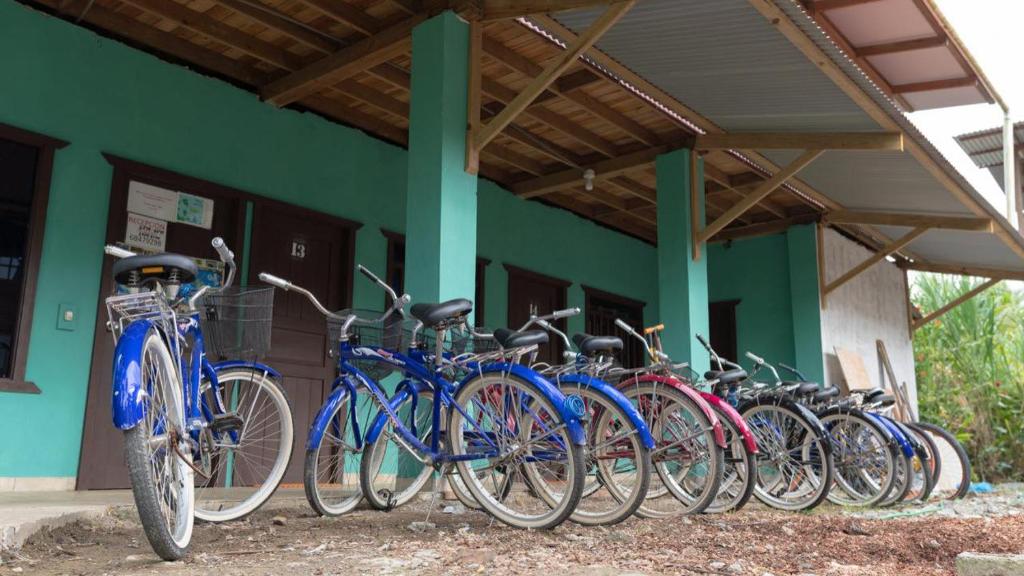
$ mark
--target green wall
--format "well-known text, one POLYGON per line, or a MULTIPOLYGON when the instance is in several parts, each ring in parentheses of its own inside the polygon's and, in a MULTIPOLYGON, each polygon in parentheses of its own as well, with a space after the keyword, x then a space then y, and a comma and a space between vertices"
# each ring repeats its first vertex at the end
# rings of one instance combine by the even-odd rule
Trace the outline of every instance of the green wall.
MULTIPOLYGON (((0 2, 0 122, 67 140, 71 144, 56 155, 28 362, 28 377, 42 388, 42 395, 0 394, 0 464, 0 476, 75 476, 91 355, 112 167, 100 156, 103 151, 364 223, 356 244, 356 261, 382 272, 386 261, 386 241, 379 228, 405 231, 406 151, 313 115, 277 109, 259 102, 256 96, 6 0, 0 2), (56 331, 57 308, 64 302, 79 310, 77 331, 56 331)), ((647 320, 657 320, 656 249, 560 210, 515 198, 492 183, 479 180, 478 243, 479 253, 493 260, 487 271, 487 321, 491 326, 505 321, 507 281, 503 261, 576 282, 569 290, 569 304, 582 305, 581 283, 647 302, 647 320)), ((355 306, 377 308, 382 300, 379 290, 357 274, 354 298, 355 306)), ((569 328, 582 329, 582 319, 574 319, 569 328)))
POLYGON ((786 235, 781 234, 735 241, 729 244, 713 244, 708 248, 709 301, 740 300, 737 309, 737 349, 740 364, 749 369, 753 363, 744 356, 748 350, 772 363, 781 362, 794 365, 794 335, 790 291, 789 252, 786 235))

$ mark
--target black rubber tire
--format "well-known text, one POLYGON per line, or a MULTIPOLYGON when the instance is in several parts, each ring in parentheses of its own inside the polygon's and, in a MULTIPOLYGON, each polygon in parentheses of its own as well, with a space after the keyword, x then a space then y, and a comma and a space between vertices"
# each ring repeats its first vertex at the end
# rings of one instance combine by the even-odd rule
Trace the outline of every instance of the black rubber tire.
MULTIPOLYGON (((956 492, 947 499, 961 499, 965 497, 969 491, 971 478, 971 466, 969 458, 965 449, 952 433, 945 429, 937 425, 923 422, 918 422, 912 425, 939 436, 952 446, 958 457, 959 461, 959 466, 962 472, 962 481, 956 492)), ((948 462, 947 461, 946 466, 957 464, 948 462)))
MULTIPOLYGON (((433 468, 430 463, 424 464, 420 475, 426 475, 421 479, 418 474, 417 480, 402 492, 394 496, 393 501, 389 502, 383 498, 381 494, 373 489, 375 477, 371 477, 374 452, 382 446, 387 449, 388 440, 383 433, 371 444, 364 444, 362 457, 360 463, 359 477, 364 497, 371 507, 377 510, 388 511, 407 503, 415 497, 431 478, 433 468)), ((433 403, 433 393, 429 389, 418 393, 417 400, 426 397, 433 403)), ((385 425, 385 430, 393 424, 388 421, 385 425)), ((406 402, 413 397, 408 395, 406 402)), ((405 451, 399 444, 399 450, 405 451)), ((400 411, 396 409, 396 414, 400 411)))
POLYGON ((147 538, 153 549, 160 558, 166 561, 175 561, 184 557, 187 552, 187 547, 180 547, 174 541, 167 527, 162 520, 163 514, 157 488, 148 472, 150 453, 148 439, 142 424, 124 432, 126 462, 129 472, 133 494, 139 517, 147 538))
MULTIPOLYGON (((891 457, 890 459, 894 469, 898 458, 904 458, 898 446, 888 430, 876 421, 863 415, 860 410, 840 409, 836 408, 818 412, 818 417, 827 418, 831 416, 841 414, 846 417, 857 420, 861 425, 876 431, 881 438, 885 439, 885 445, 891 457)), ((862 505, 867 506, 876 506, 887 501, 887 499, 896 485, 896 478, 894 473, 890 473, 888 485, 882 488, 873 500, 864 501, 862 505)), ((844 491, 842 486, 833 485, 832 490, 844 491)), ((829 500, 838 505, 844 504, 831 499, 829 500)))
POLYGON ((911 488, 911 481, 908 475, 912 474, 912 458, 905 455, 900 447, 898 454, 898 459, 901 464, 901 469, 904 473, 898 474, 894 469, 895 481, 892 491, 887 498, 880 502, 877 506, 884 507, 889 507, 903 502, 911 488))
MULTIPOLYGON (((334 510, 330 510, 322 501, 317 488, 318 484, 317 474, 319 449, 315 450, 306 450, 304 459, 303 480, 305 495, 310 505, 318 515, 330 517, 339 516, 347 513, 356 508, 363 498, 362 485, 357 489, 358 495, 334 510)), ((351 396, 345 400, 340 402, 330 416, 332 420, 339 411, 347 409, 348 403, 352 401, 351 396)), ((357 479, 361 477, 357 474, 357 479)))
POLYGON ((924 445, 929 457, 927 462, 922 461, 926 483, 925 487, 921 494, 917 497, 917 501, 922 502, 926 502, 930 496, 937 482, 938 475, 936 471, 941 472, 941 468, 937 468, 934 466, 940 466, 940 458, 937 445, 929 434, 909 424, 904 423, 904 425, 921 440, 924 445))
MULTIPOLYGON (((756 483, 756 476, 754 472, 756 465, 756 453, 749 451, 739 432, 732 424, 728 415, 711 403, 710 405, 724 428, 728 428, 730 434, 740 437, 736 440, 743 445, 743 451, 747 473, 743 490, 739 497, 728 506, 713 510, 715 501, 704 511, 708 513, 724 513, 737 511, 743 508, 752 497, 756 483)), ((723 479, 726 468, 723 464, 723 479)), ((726 463, 723 450, 723 463, 726 463)))

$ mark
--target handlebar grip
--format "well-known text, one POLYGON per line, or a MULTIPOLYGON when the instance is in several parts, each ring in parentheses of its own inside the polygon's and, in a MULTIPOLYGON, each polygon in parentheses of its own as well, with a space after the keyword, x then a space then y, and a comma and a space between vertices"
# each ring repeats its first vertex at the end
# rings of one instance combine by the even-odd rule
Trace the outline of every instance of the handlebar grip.
POLYGON ((229 249, 224 241, 221 237, 215 237, 211 240, 211 244, 218 254, 222 262, 226 263, 230 263, 234 261, 234 253, 229 249))
POLYGON ((362 274, 372 281, 378 284, 383 284, 382 280, 378 277, 372 272, 361 264, 356 267, 362 274))
POLYGON ((258 277, 262 281, 273 286, 280 288, 286 291, 292 290, 292 283, 268 273, 260 273, 258 277))
POLYGON ((648 327, 643 330, 644 335, 648 335, 652 333, 657 332, 663 331, 665 327, 663 323, 662 324, 658 324, 654 326, 648 327))
POLYGON ((111 245, 107 245, 104 249, 105 253, 120 259, 122 258, 126 258, 137 255, 135 253, 125 249, 115 246, 111 245))
POLYGON ((628 333, 634 334, 636 333, 632 326, 631 326, 620 318, 615 318, 614 322, 616 326, 628 333))
POLYGON ((749 351, 747 351, 746 356, 753 361, 758 364, 765 364, 765 363, 764 359, 756 355, 749 351))
POLYGON ((711 347, 707 340, 700 334, 696 334, 696 338, 709 352, 711 351, 711 347))
POLYGON ((552 319, 559 319, 577 315, 581 313, 581 309, 577 307, 574 307, 556 311, 551 314, 552 319))

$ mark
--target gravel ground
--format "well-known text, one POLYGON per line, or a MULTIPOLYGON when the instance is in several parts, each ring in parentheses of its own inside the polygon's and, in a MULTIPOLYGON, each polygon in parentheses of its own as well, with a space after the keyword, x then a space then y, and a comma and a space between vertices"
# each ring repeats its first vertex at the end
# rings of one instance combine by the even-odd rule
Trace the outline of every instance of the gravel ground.
POLYGON ((447 503, 447 514, 438 506, 426 521, 428 502, 421 501, 388 514, 362 509, 339 519, 316 518, 308 508, 290 507, 259 511, 248 519, 223 525, 197 524, 191 555, 180 563, 161 563, 150 550, 131 507, 97 520, 75 524, 34 536, 16 556, 3 558, 0 575, 59 574, 273 575, 282 574, 541 574, 557 576, 631 574, 699 574, 752 575, 813 574, 824 576, 952 575, 955 555, 963 551, 1024 553, 1024 489, 1018 487, 957 502, 882 510, 844 510, 827 505, 809 514, 783 513, 752 504, 737 514, 654 520, 633 519, 611 528, 586 528, 568 523, 551 532, 520 532, 490 521, 488 516, 447 503))

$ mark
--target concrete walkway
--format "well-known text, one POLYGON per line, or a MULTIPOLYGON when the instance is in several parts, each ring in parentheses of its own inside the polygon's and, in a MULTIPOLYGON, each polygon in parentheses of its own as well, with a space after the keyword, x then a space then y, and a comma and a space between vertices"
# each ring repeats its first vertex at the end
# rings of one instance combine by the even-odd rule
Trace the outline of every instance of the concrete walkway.
MULTIPOLYGON (((91 491, 0 492, 0 551, 20 548, 31 535, 43 529, 56 528, 75 521, 101 516, 118 507, 129 507, 134 506, 131 490, 91 491)), ((301 488, 281 488, 265 506, 291 505, 306 501, 301 488)))

